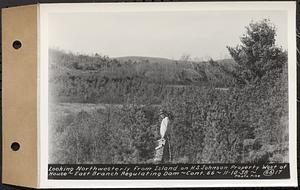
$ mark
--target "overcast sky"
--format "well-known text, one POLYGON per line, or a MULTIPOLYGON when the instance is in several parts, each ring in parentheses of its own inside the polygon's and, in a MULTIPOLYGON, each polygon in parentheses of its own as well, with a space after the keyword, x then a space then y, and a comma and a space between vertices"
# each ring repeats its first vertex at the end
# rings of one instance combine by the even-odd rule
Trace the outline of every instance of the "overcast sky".
POLYGON ((207 12, 199 11, 197 12, 135 12, 93 13, 53 13, 49 15, 49 46, 77 53, 83 53, 87 54, 98 53, 112 57, 131 56, 148 56, 178 59, 184 54, 189 54, 193 57, 197 57, 201 59, 211 57, 214 59, 230 58, 225 45, 234 46, 239 43, 239 38, 245 31, 245 26, 249 24, 251 20, 257 21, 268 17, 277 27, 277 44, 287 50, 287 17, 286 12, 280 11, 216 11, 207 12))

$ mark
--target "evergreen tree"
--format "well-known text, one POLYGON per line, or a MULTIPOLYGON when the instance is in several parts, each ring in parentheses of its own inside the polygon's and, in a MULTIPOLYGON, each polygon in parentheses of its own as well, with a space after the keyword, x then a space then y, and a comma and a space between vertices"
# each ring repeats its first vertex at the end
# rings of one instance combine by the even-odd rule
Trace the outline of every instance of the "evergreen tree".
POLYGON ((284 64, 287 60, 287 53, 283 51, 281 47, 277 47, 275 43, 276 31, 276 27, 267 19, 257 22, 253 22, 249 24, 246 28, 246 33, 240 38, 241 44, 234 47, 227 47, 232 57, 236 62, 239 66, 238 68, 238 72, 235 73, 238 81, 243 84, 247 84, 258 81, 268 72, 274 70, 278 70, 281 72, 284 64))

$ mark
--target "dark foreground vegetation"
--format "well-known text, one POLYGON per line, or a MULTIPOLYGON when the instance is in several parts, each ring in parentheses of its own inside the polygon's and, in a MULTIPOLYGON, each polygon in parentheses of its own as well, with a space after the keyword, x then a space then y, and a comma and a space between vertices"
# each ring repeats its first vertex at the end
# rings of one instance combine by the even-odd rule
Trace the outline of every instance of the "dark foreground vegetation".
POLYGON ((50 115, 50 142, 49 163, 146 163, 152 161, 155 143, 158 138, 159 125, 158 110, 163 107, 169 113, 170 121, 169 130, 171 141, 172 163, 236 163, 259 162, 288 162, 288 114, 287 53, 275 45, 276 28, 267 20, 248 25, 245 35, 241 37, 241 44, 236 47, 227 47, 234 60, 226 60, 199 62, 188 60, 181 60, 177 61, 157 58, 130 57, 114 59, 96 54, 92 56, 69 53, 58 50, 50 49, 49 71, 50 105, 49 109, 50 115))

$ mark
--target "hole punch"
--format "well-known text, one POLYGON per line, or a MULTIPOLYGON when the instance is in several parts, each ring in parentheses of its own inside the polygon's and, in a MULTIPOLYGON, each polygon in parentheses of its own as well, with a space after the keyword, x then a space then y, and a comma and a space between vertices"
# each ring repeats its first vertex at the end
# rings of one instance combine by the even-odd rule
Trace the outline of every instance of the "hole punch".
POLYGON ((18 151, 20 148, 20 144, 17 142, 13 142, 11 145, 11 149, 14 151, 18 151))
POLYGON ((14 49, 19 49, 23 46, 22 45, 21 41, 17 40, 15 40, 12 45, 14 49))

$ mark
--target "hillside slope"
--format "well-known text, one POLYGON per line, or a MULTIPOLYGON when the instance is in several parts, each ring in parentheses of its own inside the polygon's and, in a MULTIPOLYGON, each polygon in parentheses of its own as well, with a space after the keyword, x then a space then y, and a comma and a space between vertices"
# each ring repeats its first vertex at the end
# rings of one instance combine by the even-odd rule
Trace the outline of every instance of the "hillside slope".
MULTIPOLYGON (((233 85, 235 80, 231 73, 235 70, 235 63, 231 60, 221 61, 223 60, 215 61, 211 60, 207 62, 192 62, 180 61, 154 57, 142 57, 132 56, 113 59, 105 56, 99 56, 77 55, 57 50, 49 49, 49 79, 50 85, 53 89, 53 97, 61 101, 65 101, 71 98, 74 102, 93 102, 104 97, 106 93, 111 93, 118 99, 117 103, 125 101, 124 97, 138 94, 141 95, 151 93, 148 87, 160 92, 155 92, 156 99, 159 99, 160 95, 165 87, 173 90, 179 86, 197 88, 205 86, 220 87, 228 87, 233 85)), ((104 100, 100 102, 105 103, 112 96, 109 96, 104 100)))

